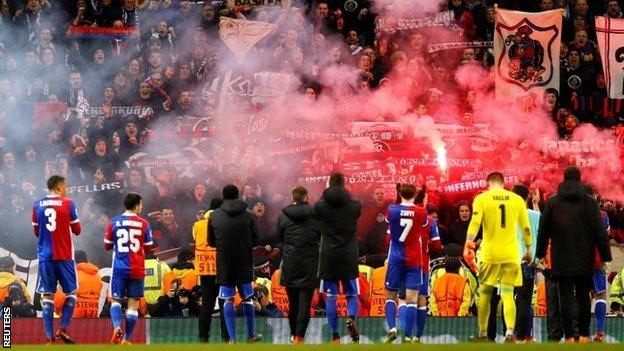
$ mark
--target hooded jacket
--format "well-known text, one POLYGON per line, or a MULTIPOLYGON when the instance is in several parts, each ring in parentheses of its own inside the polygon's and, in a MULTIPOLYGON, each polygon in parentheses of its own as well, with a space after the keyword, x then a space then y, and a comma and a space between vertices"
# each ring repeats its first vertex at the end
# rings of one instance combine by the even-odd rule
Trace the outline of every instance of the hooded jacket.
POLYGON ((359 201, 352 199, 344 187, 333 186, 325 189, 321 198, 315 205, 315 216, 322 224, 322 230, 320 247, 319 268, 318 275, 320 279, 335 280, 354 279, 358 277, 358 247, 356 233, 357 222, 361 212, 361 205, 359 201))
POLYGON ((277 227, 279 239, 282 244, 283 259, 281 268, 280 285, 285 287, 314 289, 319 286, 317 276, 319 244, 321 233, 320 223, 312 216, 313 209, 307 202, 286 206, 279 217, 277 227))
POLYGON ((252 214, 247 208, 247 204, 239 200, 225 200, 221 206, 211 214, 209 225, 209 234, 210 245, 217 248, 217 283, 221 285, 239 285, 253 282, 253 262, 252 249, 256 243, 258 235, 258 230, 252 214))
POLYGON ((536 251, 536 258, 545 258, 549 242, 551 246, 552 268, 553 277, 562 276, 592 276, 594 269, 594 256, 597 248, 603 262, 611 261, 611 254, 607 234, 601 222, 600 211, 597 201, 587 193, 580 182, 567 180, 561 183, 556 194, 549 199, 540 219, 536 251))

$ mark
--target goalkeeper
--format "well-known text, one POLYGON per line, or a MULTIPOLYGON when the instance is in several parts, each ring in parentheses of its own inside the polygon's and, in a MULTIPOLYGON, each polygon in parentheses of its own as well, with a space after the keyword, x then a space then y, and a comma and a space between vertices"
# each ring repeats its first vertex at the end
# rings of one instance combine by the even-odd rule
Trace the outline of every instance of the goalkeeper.
POLYGON ((467 233, 467 239, 464 249, 464 258, 473 270, 478 272, 479 289, 480 297, 478 303, 478 322, 479 334, 470 341, 481 342, 487 342, 487 329, 491 297, 496 286, 500 285, 502 302, 504 307, 503 313, 506 326, 505 342, 511 343, 515 342, 513 333, 515 325, 516 313, 514 298, 514 287, 522 286, 522 274, 520 262, 519 243, 516 231, 519 224, 522 231, 526 252, 521 261, 528 263, 532 262, 531 251, 532 240, 528 213, 524 200, 513 192, 504 189, 504 176, 498 172, 494 172, 487 175, 488 190, 476 197, 473 203, 473 215, 467 233), (478 254, 479 266, 475 261, 475 246, 474 239, 482 225, 483 237, 478 254))

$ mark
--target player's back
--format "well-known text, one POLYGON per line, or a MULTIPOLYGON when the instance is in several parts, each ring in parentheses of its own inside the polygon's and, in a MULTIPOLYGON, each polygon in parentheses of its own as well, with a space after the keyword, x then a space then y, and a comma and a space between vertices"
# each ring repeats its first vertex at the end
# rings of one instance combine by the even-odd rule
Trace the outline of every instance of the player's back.
POLYGON ((477 196, 473 207, 473 221, 480 218, 483 230, 483 238, 479 252, 479 259, 485 262, 496 263, 519 262, 520 259, 518 249, 519 243, 516 231, 519 223, 528 225, 528 212, 525 204, 521 197, 514 193, 505 189, 502 188, 498 189, 491 189, 477 196))
POLYGON ((113 244, 113 261, 112 265, 113 275, 117 275, 123 277, 133 279, 141 279, 145 277, 145 262, 144 246, 152 245, 152 236, 151 229, 148 222, 144 219, 136 215, 128 214, 122 214, 111 219, 106 229, 105 243, 113 244))
POLYGON ((37 227, 39 240, 38 249, 38 257, 40 261, 53 260, 69 260, 73 259, 73 242, 71 236, 71 225, 79 221, 75 203, 69 198, 63 197, 56 195, 49 195, 36 201, 33 206, 32 220, 32 224, 37 227))
POLYGON ((399 204, 401 205, 390 205, 388 212, 389 231, 391 236, 391 240, 388 257, 390 263, 402 264, 408 267, 422 267, 422 258, 421 229, 426 220, 426 211, 424 207, 420 206, 399 204))
POLYGON ((421 227, 422 263, 423 273, 428 273, 429 271, 430 258, 429 251, 429 244, 433 241, 440 240, 438 225, 437 221, 431 216, 427 215, 425 225, 424 223, 421 227))

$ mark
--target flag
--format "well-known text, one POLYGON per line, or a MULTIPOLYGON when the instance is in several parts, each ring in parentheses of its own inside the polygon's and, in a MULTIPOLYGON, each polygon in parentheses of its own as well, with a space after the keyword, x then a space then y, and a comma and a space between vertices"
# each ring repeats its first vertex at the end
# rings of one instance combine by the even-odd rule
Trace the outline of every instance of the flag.
POLYGON ((219 35, 222 40, 234 54, 239 62, 242 62, 249 50, 257 43, 273 31, 277 27, 273 24, 264 22, 244 20, 242 19, 234 19, 226 17, 220 17, 219 30, 219 35))
POLYGON ((514 100, 532 94, 541 94, 550 87, 559 90, 559 56, 561 39, 562 13, 561 9, 536 13, 530 13, 506 10, 497 8, 494 38, 495 72, 496 76, 496 99, 514 100))
POLYGON ((607 89, 609 97, 613 99, 624 99, 624 19, 614 19, 607 17, 596 17, 595 21, 598 43, 605 79, 607 89))

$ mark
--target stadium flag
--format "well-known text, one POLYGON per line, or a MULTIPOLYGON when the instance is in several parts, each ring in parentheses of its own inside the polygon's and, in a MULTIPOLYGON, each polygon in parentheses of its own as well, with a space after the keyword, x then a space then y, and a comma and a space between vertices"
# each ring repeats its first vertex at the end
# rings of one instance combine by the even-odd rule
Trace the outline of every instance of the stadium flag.
POLYGON ((624 19, 614 19, 607 17, 595 17, 595 23, 598 42, 605 79, 609 97, 613 99, 620 99, 624 98, 624 19))
POLYGON ((561 44, 562 13, 561 9, 536 13, 529 13, 500 9, 496 7, 496 18, 494 38, 495 72, 496 76, 495 87, 497 99, 504 99, 513 101, 531 95, 541 96, 545 89, 552 88, 559 90, 559 55, 561 44))
POLYGON ((248 52, 252 47, 277 28, 274 24, 263 22, 238 19, 234 19, 226 17, 220 17, 219 30, 219 35, 222 40, 234 54, 239 62, 240 64, 248 52))

